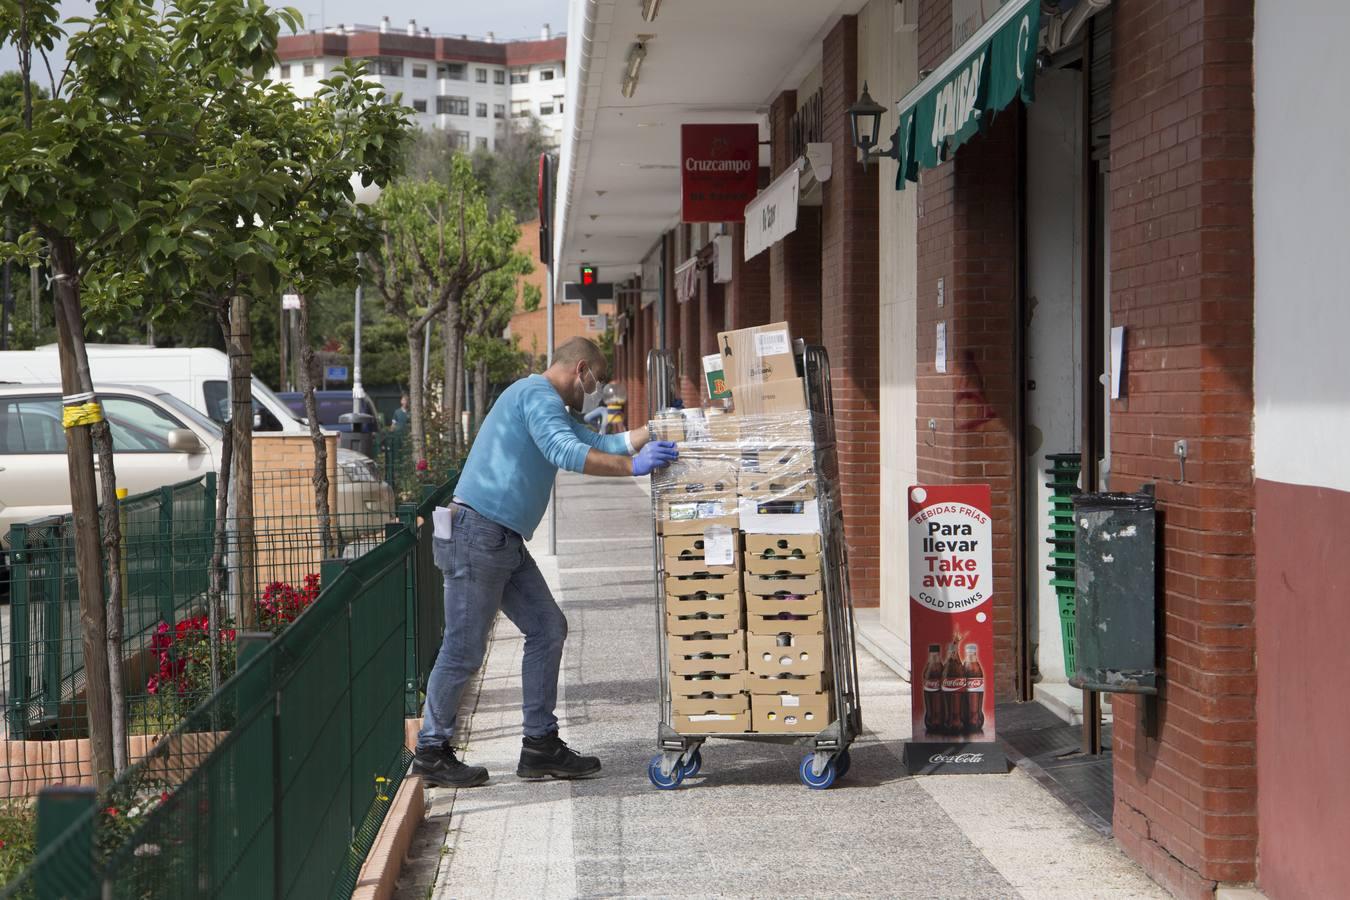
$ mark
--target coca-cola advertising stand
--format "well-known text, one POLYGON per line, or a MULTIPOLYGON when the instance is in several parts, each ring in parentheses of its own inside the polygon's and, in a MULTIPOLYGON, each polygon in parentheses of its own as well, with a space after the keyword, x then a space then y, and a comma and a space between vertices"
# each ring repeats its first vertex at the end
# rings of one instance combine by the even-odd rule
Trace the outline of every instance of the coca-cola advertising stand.
POLYGON ((993 626, 993 572, 991 495, 989 485, 913 486, 908 491, 910 567, 910 630, 913 715, 913 739, 904 746, 904 763, 910 774, 1007 773, 1007 761, 995 738, 993 626))

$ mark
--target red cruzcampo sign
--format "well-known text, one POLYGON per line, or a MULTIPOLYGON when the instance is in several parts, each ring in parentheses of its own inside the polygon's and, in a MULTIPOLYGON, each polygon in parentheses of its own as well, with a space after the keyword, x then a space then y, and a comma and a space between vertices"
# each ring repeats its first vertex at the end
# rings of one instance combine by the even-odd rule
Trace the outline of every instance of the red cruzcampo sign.
POLYGON ((993 536, 990 487, 986 485, 919 486, 909 488, 910 624, 913 739, 905 746, 905 762, 910 774, 970 772, 1007 772, 1006 761, 995 739, 993 640, 993 536))
POLYGON ((684 124, 681 128, 682 222, 743 222, 745 205, 755 198, 758 188, 758 126, 754 124, 728 124, 722 125, 684 124))

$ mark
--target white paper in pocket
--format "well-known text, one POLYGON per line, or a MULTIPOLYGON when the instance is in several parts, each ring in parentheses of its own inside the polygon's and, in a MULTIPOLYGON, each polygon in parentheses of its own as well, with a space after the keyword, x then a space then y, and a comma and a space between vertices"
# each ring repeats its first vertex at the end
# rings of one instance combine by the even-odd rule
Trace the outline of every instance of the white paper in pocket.
POLYGON ((437 507, 433 509, 433 537, 448 540, 451 538, 452 530, 452 510, 446 507, 437 507))

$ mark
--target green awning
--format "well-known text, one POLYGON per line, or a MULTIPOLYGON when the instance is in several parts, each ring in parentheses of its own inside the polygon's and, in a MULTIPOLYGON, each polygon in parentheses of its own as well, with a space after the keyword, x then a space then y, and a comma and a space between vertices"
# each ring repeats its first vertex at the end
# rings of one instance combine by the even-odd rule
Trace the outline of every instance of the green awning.
POLYGON ((1032 102, 1040 20, 1040 0, 1009 0, 975 35, 900 101, 897 146, 899 167, 896 188, 903 191, 906 181, 917 181, 919 168, 934 168, 951 157, 958 147, 986 127, 996 114, 1019 96, 1026 102, 1032 102))

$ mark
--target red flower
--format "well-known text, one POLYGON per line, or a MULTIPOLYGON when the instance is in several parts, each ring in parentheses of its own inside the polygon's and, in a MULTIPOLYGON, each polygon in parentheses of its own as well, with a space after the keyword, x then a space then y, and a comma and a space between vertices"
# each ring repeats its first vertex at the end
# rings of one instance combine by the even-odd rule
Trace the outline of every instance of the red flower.
POLYGON ((428 461, 425 459, 419 459, 416 465, 416 471, 421 472, 428 470, 428 461))
POLYGON ((105 811, 109 816, 114 817, 119 815, 118 808, 110 806, 105 811))

